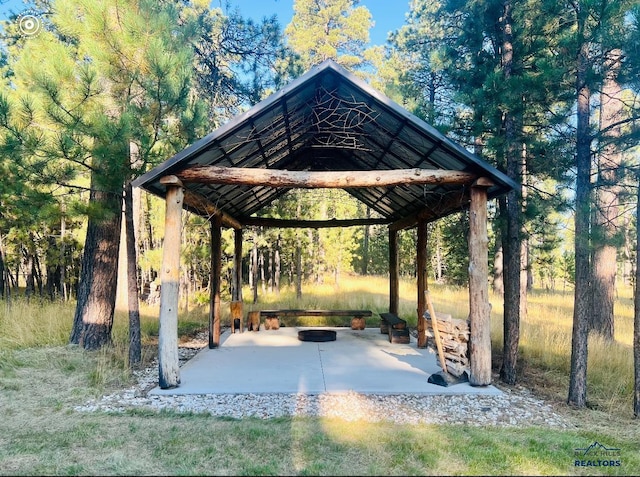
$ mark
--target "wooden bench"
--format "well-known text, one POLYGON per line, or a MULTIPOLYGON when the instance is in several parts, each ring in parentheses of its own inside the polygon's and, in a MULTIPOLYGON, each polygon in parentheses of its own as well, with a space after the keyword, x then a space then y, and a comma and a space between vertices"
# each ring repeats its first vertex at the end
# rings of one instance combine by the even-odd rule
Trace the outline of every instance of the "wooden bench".
POLYGON ((401 343, 406 344, 410 342, 410 336, 409 331, 406 326, 406 320, 400 318, 396 315, 392 313, 380 313, 381 321, 380 328, 382 334, 388 334, 389 340, 392 343, 401 343))
POLYGON ((351 316, 351 329, 358 330, 365 330, 365 318, 372 316, 372 311, 368 310, 320 310, 298 309, 284 309, 282 310, 260 310, 260 316, 265 318, 265 329, 279 329, 279 317, 291 317, 308 316, 312 317, 325 316, 329 317, 344 316, 351 316))

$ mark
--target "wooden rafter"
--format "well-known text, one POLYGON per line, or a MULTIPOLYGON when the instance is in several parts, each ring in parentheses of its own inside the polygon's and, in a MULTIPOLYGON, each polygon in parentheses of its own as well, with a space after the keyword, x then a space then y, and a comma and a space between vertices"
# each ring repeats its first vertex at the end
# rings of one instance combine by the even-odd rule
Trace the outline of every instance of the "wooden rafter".
MULTIPOLYGON (((184 204, 192 208, 209 217, 220 216, 222 225, 239 230, 242 226, 239 221, 228 214, 222 211, 217 207, 207 198, 186 188, 183 190, 184 196, 184 204)), ((165 185, 182 185, 181 180, 175 176, 165 176, 159 181, 165 185)))
POLYGON ((419 221, 431 221, 440 217, 439 212, 446 210, 453 210, 457 208, 461 209, 468 204, 469 198, 469 192, 465 190, 462 190, 449 194, 439 202, 437 210, 426 207, 419 211, 390 224, 389 229, 397 231, 413 227, 417 225, 419 221))

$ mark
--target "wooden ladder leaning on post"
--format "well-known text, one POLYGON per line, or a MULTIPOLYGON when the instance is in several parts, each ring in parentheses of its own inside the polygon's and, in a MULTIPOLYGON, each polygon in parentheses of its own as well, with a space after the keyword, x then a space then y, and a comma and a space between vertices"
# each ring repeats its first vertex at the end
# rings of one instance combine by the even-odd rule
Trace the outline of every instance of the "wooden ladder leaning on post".
POLYGON ((425 292, 425 296, 433 332, 433 336, 436 341, 436 345, 439 359, 442 371, 431 375, 428 380, 429 383, 445 386, 456 384, 469 381, 465 374, 459 376, 451 374, 448 369, 445 357, 443 341, 442 343, 438 322, 433 305, 431 301, 428 289, 425 292))
POLYGON ((431 322, 439 359, 442 370, 446 373, 448 372, 442 344, 441 340, 438 326, 437 319, 433 305, 430 298, 430 294, 429 290, 425 290, 425 294, 428 311, 431 317, 431 322))

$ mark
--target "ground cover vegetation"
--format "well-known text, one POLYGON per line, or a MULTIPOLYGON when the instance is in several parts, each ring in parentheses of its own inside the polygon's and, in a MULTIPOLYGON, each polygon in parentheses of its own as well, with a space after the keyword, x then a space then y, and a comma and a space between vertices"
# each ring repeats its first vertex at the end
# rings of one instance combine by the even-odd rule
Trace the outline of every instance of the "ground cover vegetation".
MULTIPOLYGON (((628 290, 618 298, 622 311, 616 345, 600 339, 590 343, 589 383, 590 404, 579 410, 565 405, 570 359, 571 320, 571 293, 532 291, 530 309, 522 328, 520 370, 522 384, 552 404, 575 427, 563 430, 540 427, 509 429, 451 425, 401 425, 390 423, 350 422, 321 418, 226 419, 191 413, 134 411, 121 414, 75 412, 73 407, 132 384, 127 360, 128 324, 126 313, 115 314, 113 345, 91 352, 67 343, 73 304, 17 300, 0 311, 0 348, 3 354, 0 369, 0 404, 2 408, 0 465, 6 475, 148 475, 152 474, 229 475, 635 475, 640 469, 640 453, 637 426, 631 412, 633 364, 629 331, 632 325, 632 300, 628 290), (596 442, 620 449, 621 467, 578 469, 574 466, 574 451, 596 442)), ((344 278, 338 290, 329 278, 322 287, 304 287, 302 306, 329 308, 337 303, 356 308, 385 310, 387 278, 374 276, 344 278)), ((434 284, 432 291, 435 307, 456 316, 465 316, 467 289, 434 284)), ((143 363, 149 363, 156 354, 157 307, 141 307, 143 363)), ((181 341, 207 327, 207 308, 182 309, 179 321, 181 341)), ((500 298, 492 294, 493 316, 494 375, 498 377, 502 326, 500 298)), ((401 280, 401 313, 415 330, 413 280, 401 280)), ((279 295, 267 292, 264 307, 297 303, 294 287, 286 286, 279 295)), ((229 326, 227 311, 223 326, 229 326)))
MULTIPOLYGON (((640 414, 640 300, 638 167, 640 48, 639 8, 635 0, 556 2, 543 0, 457 1, 411 1, 405 25, 390 35, 387 44, 368 46, 371 15, 353 0, 294 1, 294 19, 284 28, 274 16, 255 23, 242 17, 232 4, 218 7, 205 1, 135 1, 35 0, 2 24, 0 102, 0 319, 2 406, 14 418, 3 421, 0 454, 8 473, 205 473, 215 459, 216 473, 389 474, 446 473, 569 473, 564 458, 575 439, 604 440, 625 450, 638 449, 632 418, 640 414), (78 416, 68 412, 68 404, 129 381, 131 369, 144 365, 155 353, 164 206, 159 199, 130 189, 130 180, 221 125, 327 57, 335 59, 421 118, 506 173, 523 187, 489 204, 489 222, 495 379, 504 385, 526 385, 567 408, 581 422, 576 432, 529 430, 519 437, 512 431, 367 427, 381 442, 402 436, 406 449, 388 453, 373 437, 360 447, 341 440, 340 423, 309 420, 231 422, 198 416, 78 416), (188 440, 209 426, 224 430, 221 448, 202 437, 200 454, 184 464, 176 457, 188 440), (280 436, 251 460, 230 445, 236 439, 251 447, 273 431, 280 436), (128 427, 133 440, 146 443, 146 453, 135 447, 116 450, 127 438, 110 428, 128 427), (336 460, 318 461, 304 446, 330 453, 336 460), (288 462, 273 461, 275 446, 290 450, 288 462), (54 409, 54 426, 35 432, 50 416, 44 409, 54 409), (74 448, 82 442, 71 461, 57 448, 74 448), (130 461, 131 454, 151 455, 159 460, 130 461), (109 459, 99 452, 105 443, 115 449, 109 459), (132 305, 123 309, 117 282, 132 305), (478 449, 467 457, 457 449, 478 449), (295 434, 305 446, 286 439, 295 434), (40 389, 45 381, 56 393, 40 389)), ((385 226, 334 229, 251 229, 243 235, 244 309, 266 306, 387 309, 388 235, 385 226), (331 300, 319 292, 331 289, 331 300)), ((428 224, 429 286, 438 291, 436 306, 459 317, 466 317, 464 291, 467 281, 467 218, 464 212, 428 224)), ((182 241, 179 332, 185 336, 207 325, 210 271, 209 221, 186 213, 182 241)), ((372 211, 340 190, 292 191, 261 212, 266 217, 323 220, 373 216, 372 211)), ((399 270, 405 287, 415 282, 416 229, 400 233, 399 270)), ((223 301, 230 299, 233 273, 233 232, 223 232, 223 301)), ((415 327, 416 296, 404 289, 399 313, 415 327)), ((631 456, 627 466, 607 472, 639 473, 631 456)))

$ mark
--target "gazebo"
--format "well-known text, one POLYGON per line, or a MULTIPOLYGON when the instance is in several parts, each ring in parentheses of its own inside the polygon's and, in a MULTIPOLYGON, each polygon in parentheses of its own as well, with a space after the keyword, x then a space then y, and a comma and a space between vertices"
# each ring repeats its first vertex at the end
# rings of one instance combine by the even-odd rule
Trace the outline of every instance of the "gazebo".
POLYGON ((260 225, 271 227, 329 227, 374 224, 387 224, 389 233, 389 313, 397 313, 399 301, 398 231, 417 226, 417 281, 418 347, 427 346, 425 333, 427 246, 426 223, 468 208, 470 216, 469 255, 470 383, 477 386, 491 384, 490 306, 488 296, 487 201, 517 187, 510 178, 451 140, 333 61, 326 60, 256 105, 135 180, 132 185, 166 199, 165 233, 161 285, 159 347, 159 386, 166 389, 180 384, 177 329, 181 213, 184 209, 208 218, 211 224, 212 264, 209 335, 209 348, 218 347, 220 336, 221 227, 229 227, 235 230, 235 294, 241 289, 242 234, 244 226, 260 225), (318 221, 273 219, 255 216, 257 212, 293 188, 341 188, 377 213, 381 218, 318 221))

